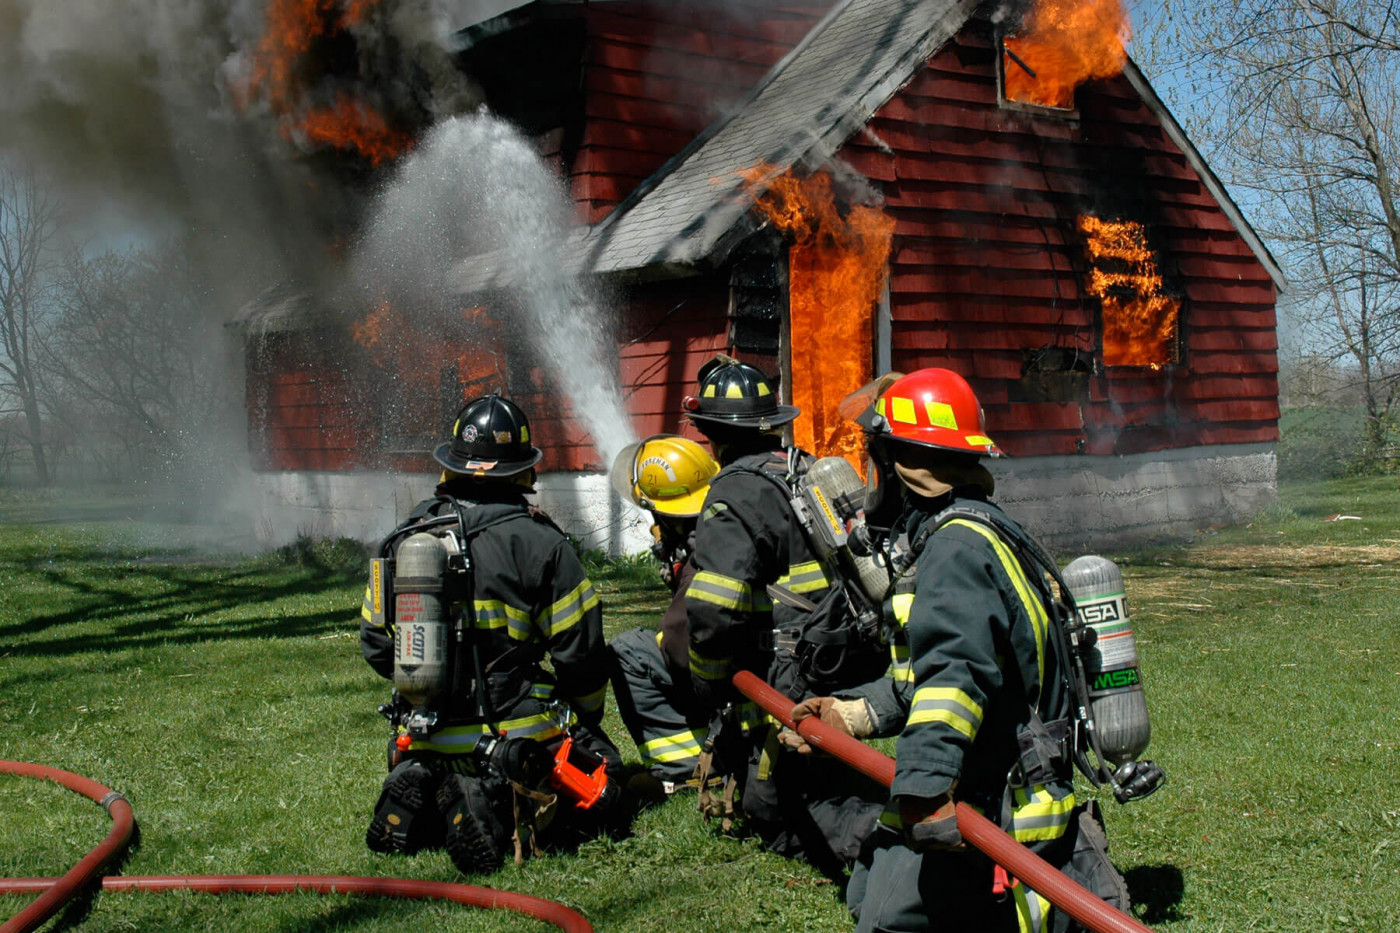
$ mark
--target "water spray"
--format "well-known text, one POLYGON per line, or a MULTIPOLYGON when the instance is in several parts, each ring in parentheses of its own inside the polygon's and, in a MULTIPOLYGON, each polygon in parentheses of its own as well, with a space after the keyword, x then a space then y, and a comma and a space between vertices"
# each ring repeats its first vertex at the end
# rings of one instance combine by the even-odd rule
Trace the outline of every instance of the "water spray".
POLYGON ((507 319, 507 337, 527 342, 537 363, 548 370, 556 386, 570 401, 571 415, 588 430, 605 463, 611 463, 617 452, 635 439, 617 378, 614 322, 580 281, 563 255, 571 224, 571 207, 562 183, 519 130, 484 109, 473 114, 450 118, 436 125, 404 161, 384 193, 356 258, 355 277, 364 290, 384 290, 395 305, 440 312, 445 296, 454 293, 447 274, 465 257, 476 257, 491 268, 491 282, 505 297, 490 308, 507 319))

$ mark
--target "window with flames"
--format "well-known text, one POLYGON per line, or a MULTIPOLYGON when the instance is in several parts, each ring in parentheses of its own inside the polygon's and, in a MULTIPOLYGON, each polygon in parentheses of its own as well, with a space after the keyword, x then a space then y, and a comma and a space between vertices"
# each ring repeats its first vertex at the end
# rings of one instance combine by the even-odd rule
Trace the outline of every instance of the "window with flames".
POLYGON ((1084 290, 1101 303, 1103 364, 1107 367, 1143 367, 1158 369, 1181 362, 1180 318, 1181 300, 1166 289, 1157 258, 1148 243, 1147 233, 1142 223, 1083 215, 1078 218, 1077 226, 1084 239, 1088 263, 1084 290))

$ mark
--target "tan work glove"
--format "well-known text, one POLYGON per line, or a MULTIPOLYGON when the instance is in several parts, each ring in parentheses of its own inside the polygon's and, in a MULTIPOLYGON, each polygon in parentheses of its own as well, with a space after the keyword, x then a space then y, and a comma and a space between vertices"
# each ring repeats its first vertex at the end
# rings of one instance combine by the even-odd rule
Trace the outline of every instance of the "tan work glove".
MULTIPOLYGON (((873 732, 873 723, 867 702, 863 699, 843 700, 832 697, 818 697, 805 700, 794 706, 790 714, 795 723, 812 716, 817 716, 821 721, 843 733, 856 738, 866 737, 873 732)), ((802 754, 812 754, 813 749, 798 732, 785 729, 779 736, 780 743, 802 754)))
POLYGON ((906 845, 915 852, 942 851, 960 851, 967 848, 957 826, 955 803, 949 794, 942 794, 932 798, 902 796, 898 797, 898 807, 906 845))

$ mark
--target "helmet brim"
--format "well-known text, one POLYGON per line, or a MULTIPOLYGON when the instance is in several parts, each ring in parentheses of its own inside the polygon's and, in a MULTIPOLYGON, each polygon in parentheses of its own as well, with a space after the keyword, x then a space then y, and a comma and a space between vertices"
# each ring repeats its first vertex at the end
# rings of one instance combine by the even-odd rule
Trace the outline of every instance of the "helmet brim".
POLYGON ((543 452, 537 447, 530 447, 531 456, 520 460, 508 460, 486 461, 453 458, 451 454, 452 442, 447 442, 439 446, 433 453, 433 459, 446 469, 472 477, 506 477, 516 475, 537 465, 543 457, 543 452))
POLYGON ((778 405, 775 410, 761 414, 740 414, 722 415, 693 412, 684 413, 692 422, 762 430, 787 424, 796 419, 802 413, 798 407, 787 405, 778 405))
POLYGON ((675 497, 664 500, 654 500, 643 498, 639 505, 658 514, 676 518, 694 518, 700 514, 709 491, 708 483, 705 487, 682 497, 675 497))
MULTIPOLYGON (((955 443, 943 444, 897 436, 886 431, 866 431, 868 439, 886 443, 903 444, 965 456, 984 457, 995 459, 1008 457, 1006 453, 989 438, 985 438, 989 443, 984 446, 955 446, 955 443)), ((961 434, 953 436, 960 438, 961 434)))

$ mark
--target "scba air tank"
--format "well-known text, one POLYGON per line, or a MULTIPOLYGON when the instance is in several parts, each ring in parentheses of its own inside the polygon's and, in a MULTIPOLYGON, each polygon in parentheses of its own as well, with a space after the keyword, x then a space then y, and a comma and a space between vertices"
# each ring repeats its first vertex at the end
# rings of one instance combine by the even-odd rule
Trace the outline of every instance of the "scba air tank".
POLYGON ((445 688, 447 673, 447 626, 444 616, 442 593, 447 560, 447 553, 440 539, 430 534, 420 533, 408 537, 397 549, 394 576, 395 610, 394 645, 394 685, 404 700, 415 707, 425 707, 445 688))
POLYGON ((1139 669, 1138 655, 1125 604, 1125 588, 1121 572, 1115 563, 1101 556, 1090 555, 1076 558, 1063 570, 1063 577, 1074 598, 1080 620, 1095 634, 1084 655, 1085 670, 1091 701, 1093 718, 1101 755, 1116 767, 1140 757, 1150 742, 1150 725, 1139 669))
POLYGON ((852 465, 844 458, 832 456, 816 459, 802 479, 801 488, 814 531, 819 540, 814 543, 822 558, 835 556, 855 579, 869 600, 878 605, 885 596, 891 582, 888 569, 869 552, 868 541, 862 542, 866 485, 852 465))

